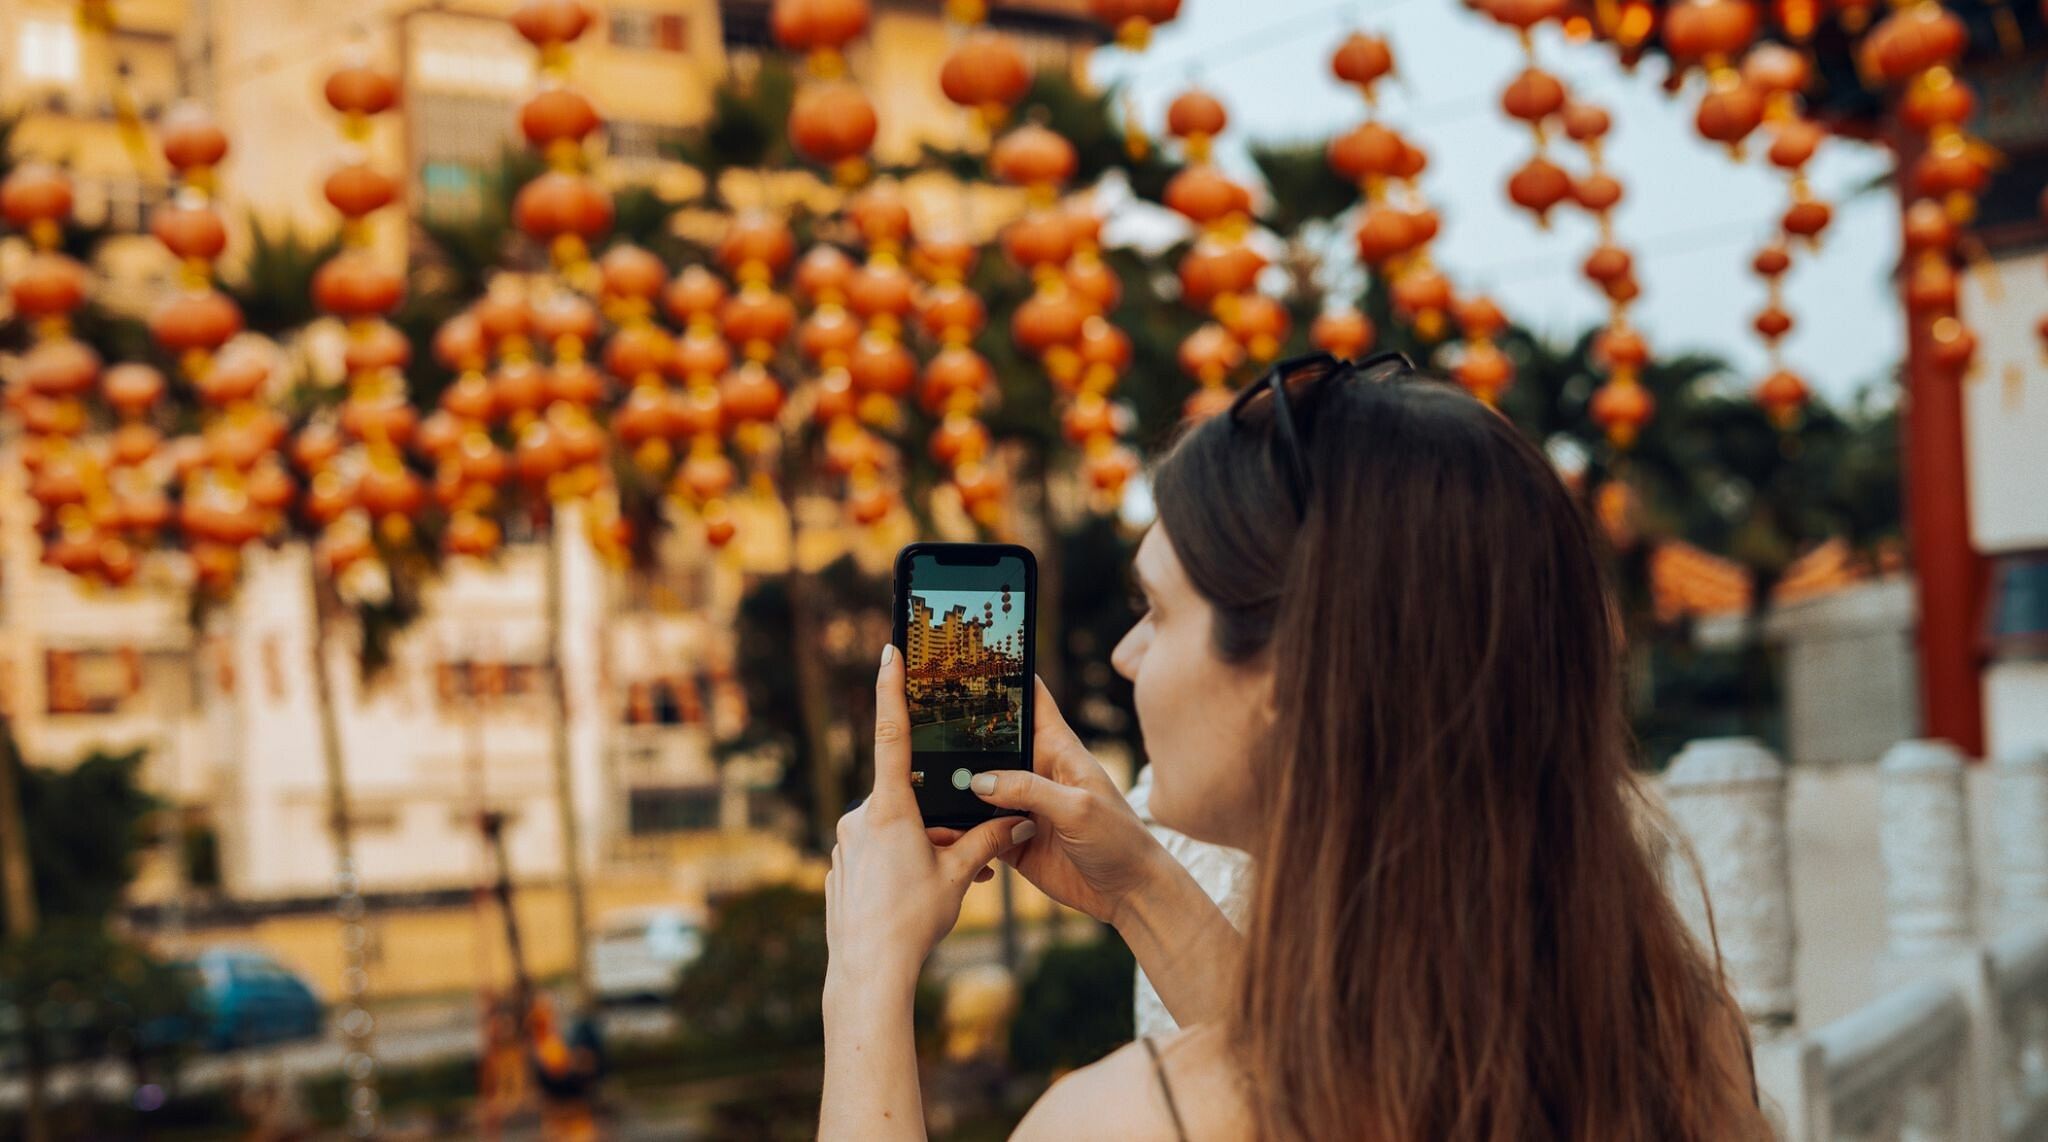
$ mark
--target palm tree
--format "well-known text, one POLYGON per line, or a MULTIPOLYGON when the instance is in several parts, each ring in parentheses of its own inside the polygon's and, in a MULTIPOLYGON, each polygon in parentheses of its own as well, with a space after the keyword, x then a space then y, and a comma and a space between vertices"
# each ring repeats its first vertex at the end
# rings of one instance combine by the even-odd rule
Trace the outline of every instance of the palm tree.
POLYGON ((321 237, 309 236, 288 220, 268 228, 261 219, 251 214, 246 221, 250 240, 238 274, 222 284, 222 291, 241 308, 246 329, 282 341, 321 316, 312 299, 312 282, 319 269, 342 249, 338 232, 321 237))

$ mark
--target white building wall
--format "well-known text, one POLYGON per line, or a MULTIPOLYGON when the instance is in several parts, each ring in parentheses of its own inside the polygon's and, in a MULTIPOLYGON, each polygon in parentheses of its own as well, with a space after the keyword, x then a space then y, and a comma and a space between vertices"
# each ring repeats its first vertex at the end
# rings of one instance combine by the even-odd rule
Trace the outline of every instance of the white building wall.
MULTIPOLYGON (((447 581, 428 592, 426 614, 397 638, 392 663, 366 686, 358 674, 352 624, 337 622, 330 633, 329 670, 339 720, 358 866, 370 890, 414 889, 468 884, 482 869, 481 847, 471 823, 477 802, 477 757, 484 803, 512 814, 505 839, 517 874, 549 879, 562 871, 545 690, 478 703, 458 698, 445 708, 437 692, 436 667, 441 661, 475 659, 518 665, 545 663, 541 549, 508 550, 496 565, 452 566, 447 581)), ((266 897, 321 893, 333 882, 334 855, 326 824, 327 789, 310 665, 311 603, 303 548, 252 556, 234 631, 241 798, 234 807, 247 848, 230 889, 241 896, 266 897)), ((585 543, 570 541, 564 587, 572 783, 588 868, 595 865, 604 837, 603 751, 609 707, 596 648, 605 603, 604 576, 585 543)))
POLYGON ((1976 369, 1964 383, 1972 536, 1979 550, 1989 555, 2048 547, 2048 375, 2035 325, 2048 311, 2048 256, 2035 251, 1997 261, 1992 271, 1963 274, 1963 308, 1980 340, 1976 369))
MULTIPOLYGON (((2039 320, 2048 313, 2048 257, 2035 250, 1998 260, 1990 272, 1964 274, 1963 305, 1980 340, 1977 369, 1964 383, 1972 534, 1977 548, 1988 556, 2048 549, 2048 369, 2036 331, 2039 320)), ((1993 756, 2005 756, 2024 748, 2048 746, 2048 662, 2008 660, 1989 663, 1984 674, 1986 743, 1993 756)))

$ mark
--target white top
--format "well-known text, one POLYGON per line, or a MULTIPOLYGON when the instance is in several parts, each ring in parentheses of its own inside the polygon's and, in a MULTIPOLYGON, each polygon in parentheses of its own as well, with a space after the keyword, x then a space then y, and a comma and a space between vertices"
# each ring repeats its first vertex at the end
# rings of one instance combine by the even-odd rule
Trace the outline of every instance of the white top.
MULTIPOLYGON (((1189 872, 1233 924, 1241 926, 1248 895, 1251 857, 1240 850, 1198 841, 1156 823, 1149 810, 1153 769, 1149 764, 1138 775, 1126 798, 1148 829, 1189 872)), ((1136 1035, 1142 1037, 1173 1031, 1178 1027, 1141 968, 1136 976, 1134 1006, 1136 1035)))

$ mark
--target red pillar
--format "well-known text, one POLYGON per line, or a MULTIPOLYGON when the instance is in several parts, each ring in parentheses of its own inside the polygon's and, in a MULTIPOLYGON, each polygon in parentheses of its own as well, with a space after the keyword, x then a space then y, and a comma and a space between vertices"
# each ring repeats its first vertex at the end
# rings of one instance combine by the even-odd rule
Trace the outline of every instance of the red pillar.
POLYGON ((1933 361, 1926 331, 1908 315, 1904 413, 1901 418, 1906 524, 1917 602, 1918 677, 1922 735, 1952 743, 1972 760, 1984 757, 1981 635, 1987 584, 1986 562, 1972 545, 1969 527, 1962 378, 1933 361))

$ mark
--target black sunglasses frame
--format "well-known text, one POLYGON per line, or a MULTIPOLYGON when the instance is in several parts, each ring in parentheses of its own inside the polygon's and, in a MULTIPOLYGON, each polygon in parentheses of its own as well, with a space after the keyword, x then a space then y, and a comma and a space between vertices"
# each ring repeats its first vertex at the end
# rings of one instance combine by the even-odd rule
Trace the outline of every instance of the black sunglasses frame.
MULTIPOLYGON (((1312 369, 1318 370, 1308 377, 1307 384, 1318 388, 1336 378, 1358 376, 1398 366, 1385 372, 1387 377, 1414 374, 1416 366, 1404 352, 1389 349, 1356 362, 1342 359, 1326 352, 1301 355, 1274 363, 1260 378, 1240 391, 1226 412, 1233 427, 1241 427, 1240 413, 1261 393, 1272 394, 1274 430, 1268 436, 1272 443, 1274 467, 1283 475, 1297 521, 1306 517, 1311 481, 1307 458, 1288 392, 1289 381, 1312 369)), ((1304 385, 1304 397, 1310 393, 1304 385)))

